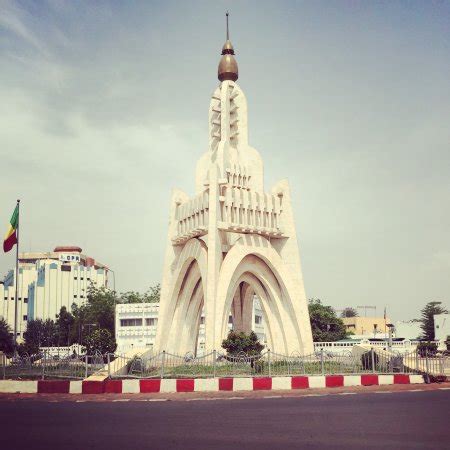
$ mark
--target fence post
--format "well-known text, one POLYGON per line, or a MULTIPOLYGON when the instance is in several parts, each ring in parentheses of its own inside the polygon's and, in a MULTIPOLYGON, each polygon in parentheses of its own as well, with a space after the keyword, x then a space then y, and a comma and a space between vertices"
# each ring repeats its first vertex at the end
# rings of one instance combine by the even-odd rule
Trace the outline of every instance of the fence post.
POLYGON ((269 348, 268 351, 268 376, 271 377, 271 353, 269 348))
POLYGON ((429 368, 428 351, 426 347, 425 349, 425 353, 426 367, 426 372, 428 376, 429 374, 429 368))
POLYGON ((321 348, 320 356, 321 366, 321 372, 323 376, 325 372, 324 371, 324 350, 325 349, 321 348))
POLYGON ((216 350, 213 350, 213 378, 217 377, 216 376, 216 358, 217 360, 216 350))
POLYGON ((41 365, 42 363, 42 373, 41 377, 43 381, 45 378, 45 373, 46 357, 46 353, 44 350, 43 355, 43 359, 41 365))
POLYGON ((107 355, 107 359, 108 371, 108 378, 112 377, 111 376, 110 363, 110 354, 108 351, 107 355))
POLYGON ((162 353, 161 371, 161 379, 165 378, 164 377, 164 372, 165 356, 166 354, 165 349, 162 353))
POLYGON ((375 373, 375 355, 373 347, 371 349, 371 359, 372 369, 372 373, 375 373))
POLYGON ((85 358, 85 379, 88 378, 88 356, 86 353, 85 358))

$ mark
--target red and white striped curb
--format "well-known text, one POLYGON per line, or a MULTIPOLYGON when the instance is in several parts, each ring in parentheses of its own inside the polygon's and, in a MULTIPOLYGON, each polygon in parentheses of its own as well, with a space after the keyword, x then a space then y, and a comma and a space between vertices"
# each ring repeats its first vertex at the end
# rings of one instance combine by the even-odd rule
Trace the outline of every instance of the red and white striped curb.
POLYGON ((421 375, 396 374, 388 375, 364 374, 366 375, 336 375, 314 376, 270 377, 242 378, 188 379, 143 379, 91 381, 45 380, 30 381, 0 380, 0 393, 52 393, 91 394, 114 393, 164 393, 187 392, 247 391, 268 390, 283 390, 315 388, 407 384, 420 384, 425 382, 421 375))

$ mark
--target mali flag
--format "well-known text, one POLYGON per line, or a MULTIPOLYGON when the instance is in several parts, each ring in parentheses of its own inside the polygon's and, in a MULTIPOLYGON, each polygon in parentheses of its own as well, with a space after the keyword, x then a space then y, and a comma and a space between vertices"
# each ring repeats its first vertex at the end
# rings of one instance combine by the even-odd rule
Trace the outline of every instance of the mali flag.
POLYGON ((10 220, 10 225, 5 237, 3 244, 3 249, 5 253, 10 251, 17 242, 17 231, 19 219, 19 204, 17 204, 12 216, 10 220))

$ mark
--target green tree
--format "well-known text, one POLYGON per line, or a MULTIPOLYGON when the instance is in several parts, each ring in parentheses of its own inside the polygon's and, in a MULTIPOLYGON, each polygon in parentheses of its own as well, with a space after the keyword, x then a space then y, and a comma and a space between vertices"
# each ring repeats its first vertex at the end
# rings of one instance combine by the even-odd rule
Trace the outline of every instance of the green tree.
POLYGON ((49 347, 58 345, 58 331, 55 322, 50 319, 44 321, 41 319, 36 319, 28 322, 26 331, 24 333, 24 342, 20 347, 20 353, 34 354, 38 352, 40 347, 49 347))
POLYGON ((435 339, 434 324, 434 315, 441 314, 445 314, 449 312, 445 308, 441 306, 442 302, 433 301, 427 303, 421 311, 421 320, 420 318, 422 333, 422 338, 431 341, 435 339))
POLYGON ((160 284, 156 284, 155 286, 151 286, 143 295, 138 292, 134 291, 130 291, 120 294, 119 303, 154 303, 159 302, 160 298, 160 284))
POLYGON ((60 310, 59 315, 58 313, 56 323, 58 334, 58 344, 62 346, 71 345, 70 335, 73 327, 74 327, 75 318, 71 313, 67 311, 67 309, 64 305, 60 310))
POLYGON ((99 328, 109 330, 114 336, 115 320, 115 305, 117 302, 117 298, 115 292, 104 287, 98 288, 92 286, 88 289, 87 302, 80 307, 85 309, 85 318, 89 324, 97 324, 99 328))
POLYGON ((241 332, 230 331, 226 339, 222 343, 222 347, 226 350, 228 355, 233 356, 239 355, 240 353, 244 353, 248 355, 259 356, 264 347, 259 341, 256 333, 252 331, 248 334, 241 332))
POLYGON ((0 351, 4 352, 8 357, 12 354, 14 350, 14 346, 13 337, 11 334, 11 330, 9 326, 5 320, 2 317, 0 320, 0 351))
POLYGON ((330 306, 323 305, 320 299, 310 299, 308 305, 313 338, 313 342, 318 342, 337 341, 345 338, 347 334, 345 326, 342 320, 336 316, 334 309, 330 306))
POLYGON ((97 352, 101 353, 103 355, 107 353, 113 353, 116 349, 117 346, 114 337, 109 330, 105 329, 98 329, 89 334, 85 340, 84 344, 86 348, 86 352, 88 355, 92 355, 97 352))
POLYGON ((352 307, 345 307, 341 314, 341 318, 352 317, 357 317, 358 315, 358 313, 356 309, 352 307))

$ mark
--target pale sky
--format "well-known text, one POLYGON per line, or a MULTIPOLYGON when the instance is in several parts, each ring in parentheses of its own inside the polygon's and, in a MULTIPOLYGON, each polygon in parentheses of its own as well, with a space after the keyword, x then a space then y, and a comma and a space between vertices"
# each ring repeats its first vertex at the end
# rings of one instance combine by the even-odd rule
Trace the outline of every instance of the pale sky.
MULTIPOLYGON (((250 144, 259 150, 264 161, 266 189, 282 177, 290 180, 307 296, 320 298, 337 309, 347 306, 374 305, 381 316, 385 305, 392 320, 418 318, 420 308, 430 300, 440 300, 450 306, 450 3, 446 1, 362 2, 215 1, 191 2, 96 2, 66 1, 14 2, 0 0, 0 223, 6 229, 17 198, 21 199, 21 251, 50 251, 57 245, 80 245, 86 253, 114 269, 118 291, 143 290, 160 281, 167 232, 169 199, 172 186, 193 194, 195 163, 208 146, 207 118, 210 96, 217 85, 217 67, 224 38, 224 11, 230 9, 230 31, 239 67, 239 81, 248 99, 250 144)), ((5 274, 14 265, 14 252, 0 255, 0 274, 5 274)))

